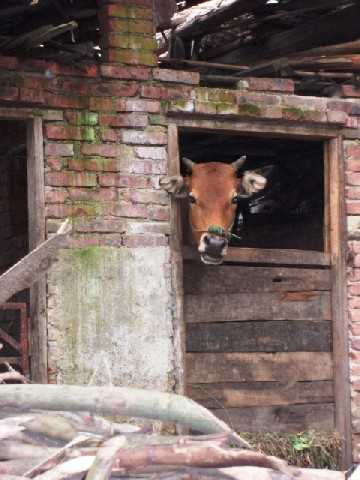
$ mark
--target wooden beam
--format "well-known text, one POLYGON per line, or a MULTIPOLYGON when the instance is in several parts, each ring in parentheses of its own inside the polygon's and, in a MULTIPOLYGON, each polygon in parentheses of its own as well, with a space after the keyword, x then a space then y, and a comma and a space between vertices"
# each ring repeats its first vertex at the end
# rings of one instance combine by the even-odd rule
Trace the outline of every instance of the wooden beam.
POLYGON ((345 235, 346 229, 346 217, 344 201, 345 197, 344 165, 342 149, 342 138, 338 137, 330 141, 328 145, 328 156, 329 172, 330 200, 329 212, 330 216, 330 243, 332 267, 332 285, 333 344, 335 407, 335 422, 336 428, 344 440, 344 447, 343 464, 344 468, 349 468, 351 464, 351 421, 349 363, 348 340, 348 322, 345 254, 347 248, 345 235))

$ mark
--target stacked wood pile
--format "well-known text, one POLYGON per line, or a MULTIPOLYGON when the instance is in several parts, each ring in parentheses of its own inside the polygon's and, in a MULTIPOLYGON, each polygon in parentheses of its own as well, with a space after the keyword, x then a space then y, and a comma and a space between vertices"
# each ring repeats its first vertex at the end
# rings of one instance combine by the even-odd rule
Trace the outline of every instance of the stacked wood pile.
POLYGON ((0 478, 14 479, 63 480, 69 478, 85 478, 89 480, 101 480, 115 477, 134 478, 139 476, 154 479, 206 479, 221 478, 225 479, 284 480, 294 478, 301 480, 316 479, 342 480, 346 477, 340 472, 292 469, 282 460, 253 451, 238 435, 204 408, 187 398, 178 395, 133 389, 110 387, 87 387, 44 385, 2 385, 0 399, 0 478), (176 436, 155 434, 128 423, 115 423, 97 415, 98 413, 109 415, 123 415, 178 422, 205 434, 194 436, 176 436))
POLYGON ((331 86, 343 83, 357 84, 360 70, 360 29, 359 25, 360 3, 354 0, 320 0, 316 2, 309 0, 222 0, 209 0, 179 11, 172 17, 172 31, 168 33, 169 38, 167 59, 163 59, 164 64, 198 69, 205 74, 230 74, 235 77, 258 76, 285 76, 297 79, 298 91, 303 92, 331 93, 331 86))

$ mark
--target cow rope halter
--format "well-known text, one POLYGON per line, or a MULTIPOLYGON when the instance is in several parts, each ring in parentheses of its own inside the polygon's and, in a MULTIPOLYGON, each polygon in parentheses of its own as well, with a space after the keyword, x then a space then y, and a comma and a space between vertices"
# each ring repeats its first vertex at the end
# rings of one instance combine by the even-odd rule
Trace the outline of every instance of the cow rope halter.
POLYGON ((218 225, 210 225, 208 228, 207 233, 213 234, 227 239, 228 241, 233 240, 241 240, 241 237, 238 236, 218 225))

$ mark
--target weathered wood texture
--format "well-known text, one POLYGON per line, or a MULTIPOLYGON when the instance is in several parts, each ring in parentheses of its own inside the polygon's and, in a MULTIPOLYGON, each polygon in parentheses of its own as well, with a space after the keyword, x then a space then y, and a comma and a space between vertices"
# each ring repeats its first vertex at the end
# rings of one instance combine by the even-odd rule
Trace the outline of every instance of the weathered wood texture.
POLYGON ((187 395, 210 409, 227 408, 251 407, 260 406, 283 405, 317 403, 331 403, 333 400, 333 381, 314 381, 312 382, 297 382, 292 385, 285 385, 280 382, 255 382, 233 383, 199 384, 189 384, 187 387, 187 395))
POLYGON ((306 405, 278 406, 222 409, 217 409, 213 410, 214 413, 238 431, 243 431, 256 432, 267 431, 283 433, 288 432, 300 432, 315 428, 321 431, 332 431, 334 428, 334 408, 333 404, 308 404, 306 405))
POLYGON ((187 377, 188 383, 214 383, 225 382, 278 381, 289 384, 298 381, 308 381, 331 380, 333 374, 331 354, 326 352, 297 352, 285 353, 187 353, 187 377))
POLYGON ((334 428, 334 393, 333 389, 332 344, 331 270, 323 265, 314 267, 227 264, 215 268, 188 261, 184 263, 184 315, 187 325, 186 345, 187 353, 187 391, 189 395, 231 422, 235 428, 247 431, 267 431, 288 432, 313 428, 321 430, 334 428))
POLYGON ((184 308, 185 316, 187 323, 210 322, 225 322, 257 320, 330 320, 331 316, 330 305, 330 297, 329 292, 307 292, 300 292, 259 293, 192 295, 185 295, 184 308))
POLYGON ((189 324, 187 332, 187 352, 194 352, 283 352, 295 352, 299 351, 312 352, 325 352, 331 350, 331 325, 329 321, 324 322, 300 321, 251 321, 253 322, 225 323, 215 323, 189 324))
POLYGON ((309 291, 327 291, 331 289, 330 271, 326 269, 309 269, 277 267, 250 267, 234 265, 235 266, 220 266, 215 268, 203 265, 186 262, 184 266, 184 288, 186 294, 200 294, 239 293, 244 292, 249 293, 309 291))

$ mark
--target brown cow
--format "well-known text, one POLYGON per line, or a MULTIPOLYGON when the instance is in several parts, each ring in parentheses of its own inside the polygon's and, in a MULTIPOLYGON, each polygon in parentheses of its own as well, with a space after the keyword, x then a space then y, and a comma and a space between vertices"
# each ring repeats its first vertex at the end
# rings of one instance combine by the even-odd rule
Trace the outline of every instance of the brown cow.
POLYGON ((188 197, 190 204, 190 221, 193 237, 197 244, 203 263, 216 265, 221 264, 227 252, 229 234, 233 225, 238 201, 242 197, 249 197, 264 188, 267 180, 262 176, 252 171, 245 171, 239 179, 237 173, 246 160, 245 155, 231 164, 216 162, 197 164, 186 158, 181 159, 190 175, 185 177, 177 176, 164 178, 161 182, 161 186, 169 192, 178 197, 188 197))

